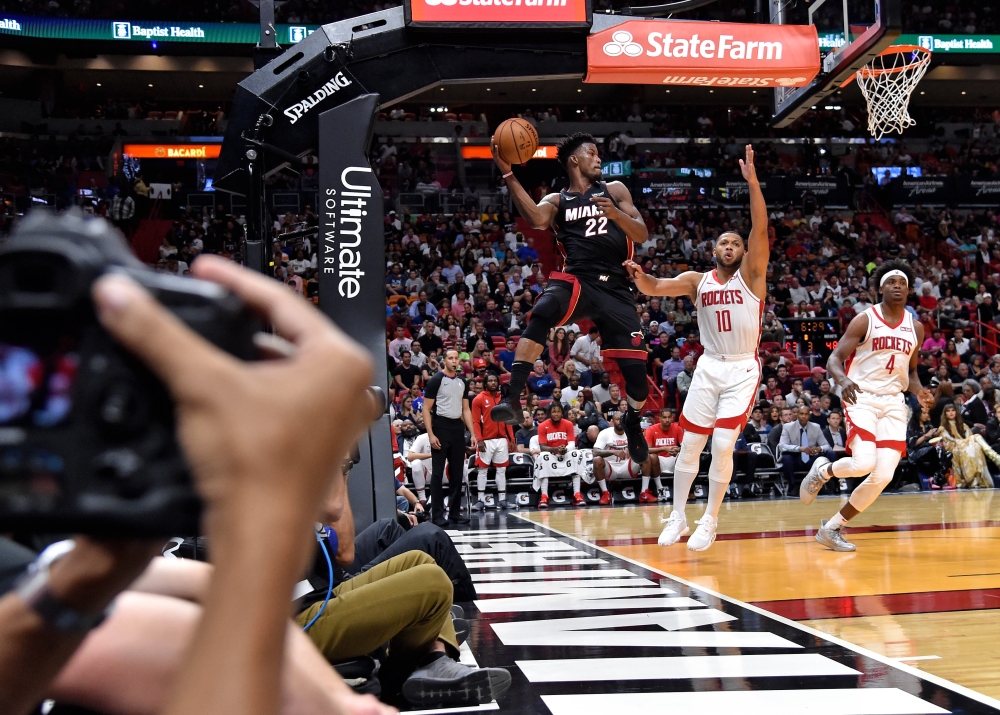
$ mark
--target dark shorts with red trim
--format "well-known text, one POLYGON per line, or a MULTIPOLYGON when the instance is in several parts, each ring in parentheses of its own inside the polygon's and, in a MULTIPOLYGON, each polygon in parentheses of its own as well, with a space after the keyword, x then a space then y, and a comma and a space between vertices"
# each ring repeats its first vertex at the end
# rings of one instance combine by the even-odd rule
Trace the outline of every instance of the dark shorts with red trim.
POLYGON ((551 271, 547 287, 536 301, 523 337, 544 344, 551 328, 584 319, 591 319, 600 331, 603 357, 647 360, 647 352, 639 318, 636 312, 634 295, 628 287, 600 281, 599 276, 589 277, 551 271))

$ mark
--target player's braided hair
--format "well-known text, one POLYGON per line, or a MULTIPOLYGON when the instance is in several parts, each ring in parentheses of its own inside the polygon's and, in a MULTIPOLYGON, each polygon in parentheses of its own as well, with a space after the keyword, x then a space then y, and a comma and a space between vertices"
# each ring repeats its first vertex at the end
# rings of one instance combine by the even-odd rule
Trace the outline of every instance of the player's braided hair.
POLYGON ((880 282, 883 276, 887 273, 893 270, 899 270, 905 274, 909 288, 913 289, 915 281, 915 274, 909 263, 901 259, 895 259, 883 263, 873 271, 870 286, 875 288, 881 294, 880 282))
POLYGON ((564 169, 567 169, 568 158, 576 152, 582 144, 591 143, 597 146, 597 141, 592 135, 587 133, 577 132, 566 137, 558 143, 557 159, 564 169))

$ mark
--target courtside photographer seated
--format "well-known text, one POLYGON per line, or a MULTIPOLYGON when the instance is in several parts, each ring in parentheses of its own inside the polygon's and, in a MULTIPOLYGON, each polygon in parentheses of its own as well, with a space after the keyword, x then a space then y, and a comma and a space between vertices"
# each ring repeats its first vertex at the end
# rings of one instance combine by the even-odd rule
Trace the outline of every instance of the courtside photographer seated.
MULTIPOLYGON (((9 589, 0 599, 0 704, 4 713, 32 713, 46 697, 106 713, 225 713, 258 714, 322 712, 357 715, 390 715, 395 709, 351 691, 289 616, 292 593, 318 547, 314 525, 322 517, 345 458, 378 411, 368 390, 373 372, 368 355, 312 306, 276 282, 207 255, 192 264, 192 274, 204 282, 171 279, 165 285, 130 269, 126 259, 112 273, 97 260, 108 245, 128 251, 102 221, 73 216, 22 225, 41 232, 38 245, 60 245, 69 260, 59 264, 60 279, 49 284, 80 291, 60 326, 83 330, 76 356, 65 340, 32 343, 38 355, 42 344, 67 351, 38 372, 25 411, 1 424, 31 445, 45 419, 61 413, 63 432, 48 431, 50 450, 63 448, 57 436, 85 429, 94 371, 129 368, 134 391, 99 415, 107 422, 161 389, 164 403, 145 403, 150 421, 164 413, 176 427, 175 461, 155 464, 165 470, 180 463, 201 503, 201 530, 210 545, 211 564, 155 558, 166 541, 155 527, 144 531, 123 511, 108 522, 131 528, 100 528, 93 504, 115 503, 107 498, 48 513, 38 507, 37 523, 51 531, 59 514, 92 534, 53 544, 24 569, 29 553, 8 541, 0 542, 0 586, 9 589), (260 361, 234 358, 232 345, 183 311, 186 305, 218 318, 217 308, 238 315, 245 308, 273 327, 273 333, 252 336, 260 361), (102 359, 75 359, 104 337, 110 347, 102 359), (98 269, 73 274, 74 260, 98 269)), ((11 299, 20 278, 9 270, 9 244, 0 248, 0 310, 54 304, 11 299)), ((24 344, 0 343, 0 380, 11 380, 11 369, 32 356, 24 344)), ((85 491, 96 483, 69 468, 46 483, 85 491)), ((433 675, 439 641, 435 636, 413 665, 433 675)), ((441 576, 445 617, 450 619, 451 581, 430 558, 418 553, 441 576)), ((130 487, 161 489, 176 472, 162 472, 130 487)), ((21 321, 38 334, 52 329, 52 323, 21 321)), ((487 701, 492 698, 490 672, 478 684, 487 701)), ((13 524, 9 502, 0 502, 0 518, 13 524)), ((173 431, 157 433, 168 453, 173 431)), ((42 263, 34 256, 26 263, 38 276, 42 263)), ((234 335, 253 323, 230 321, 234 335)), ((0 322, 4 331, 13 324, 7 313, 0 322)))

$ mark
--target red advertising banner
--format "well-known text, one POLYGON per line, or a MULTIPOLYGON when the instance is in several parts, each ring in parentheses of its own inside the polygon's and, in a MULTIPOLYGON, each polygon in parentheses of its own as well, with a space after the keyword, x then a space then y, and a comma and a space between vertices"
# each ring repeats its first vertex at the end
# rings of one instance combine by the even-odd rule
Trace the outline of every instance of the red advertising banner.
POLYGON ((126 143, 123 147, 123 154, 132 158, 169 159, 208 159, 219 158, 221 151, 221 144, 164 144, 126 143))
POLYGON ((588 37, 588 72, 585 82, 731 87, 798 87, 807 85, 820 71, 819 38, 814 26, 678 21, 649 19, 628 21, 588 37))
POLYGON ((475 27, 542 28, 558 26, 569 27, 587 27, 590 22, 590 0, 405 0, 404 7, 407 24, 437 27, 475 27))

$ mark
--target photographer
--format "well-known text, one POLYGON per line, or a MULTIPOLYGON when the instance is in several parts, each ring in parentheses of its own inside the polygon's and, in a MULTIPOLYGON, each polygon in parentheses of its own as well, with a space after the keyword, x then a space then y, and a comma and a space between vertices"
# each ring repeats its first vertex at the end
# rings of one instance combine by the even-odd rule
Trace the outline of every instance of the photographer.
MULTIPOLYGON (((203 527, 212 545, 213 569, 203 602, 202 616, 162 712, 171 715, 208 712, 270 715, 279 711, 289 603, 293 584, 301 577, 315 543, 311 529, 330 484, 331 470, 362 434, 370 419, 329 420, 347 405, 366 404, 372 368, 364 351, 308 304, 273 281, 241 269, 224 260, 205 255, 192 266, 195 276, 222 284, 270 322, 293 350, 271 350, 291 357, 244 364, 198 337, 133 281, 117 274, 97 280, 92 292, 99 317, 110 334, 147 365, 166 384, 176 404, 177 432, 203 505, 203 527), (277 393, 269 386, 284 385, 277 393)), ((47 566, 47 579, 28 602, 21 588, 0 598, 0 688, 7 713, 26 713, 45 697, 48 687, 111 601, 143 571, 155 549, 145 541, 103 541, 80 537, 73 549, 47 566), (62 616, 58 625, 49 620, 54 611, 62 616)))

